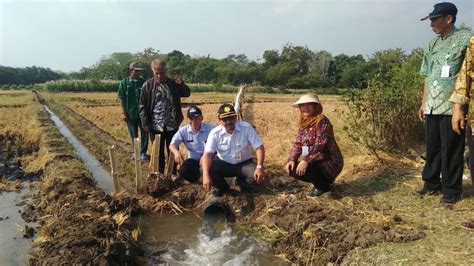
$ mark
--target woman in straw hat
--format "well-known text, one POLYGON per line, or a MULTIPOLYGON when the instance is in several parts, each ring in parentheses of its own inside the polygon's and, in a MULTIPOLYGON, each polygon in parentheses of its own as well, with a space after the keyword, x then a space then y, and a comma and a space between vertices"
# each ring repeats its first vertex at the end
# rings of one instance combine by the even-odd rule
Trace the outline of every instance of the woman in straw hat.
POLYGON ((315 187, 307 196, 313 198, 318 197, 330 191, 330 185, 340 173, 343 167, 343 158, 334 136, 332 125, 327 117, 322 114, 323 109, 321 104, 317 95, 313 93, 309 93, 300 97, 298 101, 292 105, 300 109, 300 118, 298 131, 293 148, 289 156, 289 160, 285 167, 286 172, 291 176, 297 179, 307 182, 311 182, 315 187))

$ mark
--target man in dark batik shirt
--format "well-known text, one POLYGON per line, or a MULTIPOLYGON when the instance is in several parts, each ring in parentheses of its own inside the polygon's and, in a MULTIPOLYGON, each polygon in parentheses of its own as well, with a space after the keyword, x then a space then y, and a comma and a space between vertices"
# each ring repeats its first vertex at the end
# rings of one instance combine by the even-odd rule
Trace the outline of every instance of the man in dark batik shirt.
POLYGON ((139 108, 141 121, 145 130, 150 133, 151 140, 154 141, 155 134, 161 134, 159 161, 159 172, 163 173, 165 165, 165 143, 169 155, 169 146, 172 138, 179 128, 179 126, 184 119, 181 108, 181 97, 190 97, 190 89, 178 74, 172 79, 166 76, 166 63, 162 60, 156 59, 151 62, 151 66, 154 76, 143 84, 139 108))

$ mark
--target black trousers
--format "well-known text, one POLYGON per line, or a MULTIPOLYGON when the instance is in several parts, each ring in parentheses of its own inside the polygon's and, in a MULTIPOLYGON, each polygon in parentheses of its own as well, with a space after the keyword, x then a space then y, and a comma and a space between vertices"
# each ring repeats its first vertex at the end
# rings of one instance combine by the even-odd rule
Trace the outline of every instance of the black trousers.
POLYGON ((179 176, 183 178, 189 182, 194 183, 198 181, 201 175, 199 161, 189 158, 184 161, 178 170, 178 172, 179 176))
POLYGON ((441 189, 444 196, 460 196, 462 191, 463 159, 465 136, 464 130, 460 136, 452 130, 451 123, 452 115, 425 115, 426 163, 422 173, 425 188, 436 190, 441 189))
POLYGON ((470 171, 472 183, 473 187, 474 187, 474 144, 474 139, 473 141, 474 136, 472 134, 472 130, 471 126, 467 126, 466 129, 467 144, 469 149, 469 159, 468 163, 470 171))
POLYGON ((226 162, 219 159, 213 159, 210 170, 210 174, 212 181, 213 186, 219 189, 227 189, 229 184, 225 181, 225 177, 237 177, 236 181, 238 185, 242 187, 249 184, 256 184, 254 177, 254 173, 256 168, 256 164, 254 163, 252 159, 236 164, 230 164, 226 162))
MULTIPOLYGON (((159 166, 158 170, 160 173, 164 173, 166 159, 165 154, 165 146, 168 156, 170 153, 169 146, 171 142, 172 138, 177 131, 178 130, 167 131, 166 128, 163 132, 159 132, 154 130, 151 130, 150 138, 153 143, 155 138, 155 134, 160 134, 160 141, 159 148, 160 146, 159 161, 159 166)), ((173 170, 173 173, 176 173, 176 165, 173 170)))
POLYGON ((319 167, 316 162, 309 163, 309 164, 306 171, 304 175, 301 176, 296 173, 296 169, 299 162, 298 161, 295 165, 294 169, 290 172, 290 176, 299 180, 312 183, 314 187, 324 192, 326 192, 330 190, 330 184, 333 183, 329 181, 319 167))

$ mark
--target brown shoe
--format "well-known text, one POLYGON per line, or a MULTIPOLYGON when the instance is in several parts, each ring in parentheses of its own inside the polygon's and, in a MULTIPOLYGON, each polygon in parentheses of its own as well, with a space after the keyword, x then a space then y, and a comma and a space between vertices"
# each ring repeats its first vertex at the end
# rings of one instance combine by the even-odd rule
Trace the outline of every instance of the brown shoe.
POLYGON ((460 224, 461 226, 462 227, 469 230, 474 230, 474 220, 470 220, 472 221, 464 222, 463 222, 460 224))

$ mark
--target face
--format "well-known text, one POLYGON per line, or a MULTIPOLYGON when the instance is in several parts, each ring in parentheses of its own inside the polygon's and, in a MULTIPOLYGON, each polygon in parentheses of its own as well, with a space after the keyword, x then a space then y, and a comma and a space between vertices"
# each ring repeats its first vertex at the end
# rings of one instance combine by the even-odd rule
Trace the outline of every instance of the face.
POLYGON ((452 26, 451 22, 452 20, 452 16, 439 16, 441 17, 430 18, 431 23, 430 24, 430 25, 432 29, 435 34, 444 36, 450 32, 452 26))
POLYGON ((166 75, 166 68, 162 66, 158 65, 159 66, 153 66, 152 69, 154 75, 159 81, 163 81, 165 79, 166 75))
POLYGON ((219 120, 221 124, 222 125, 223 125, 226 130, 226 131, 230 133, 234 131, 236 122, 237 120, 237 116, 232 116, 228 117, 220 119, 219 120))
POLYGON ((200 127, 203 120, 203 116, 201 115, 197 117, 188 117, 189 121, 189 124, 192 125, 190 126, 194 128, 198 128, 200 127))
POLYGON ((314 116, 316 112, 316 104, 314 103, 302 103, 304 104, 299 104, 298 106, 303 117, 306 118, 312 116, 314 116))
POLYGON ((140 77, 140 71, 135 70, 131 70, 130 75, 131 78, 136 79, 140 77))

